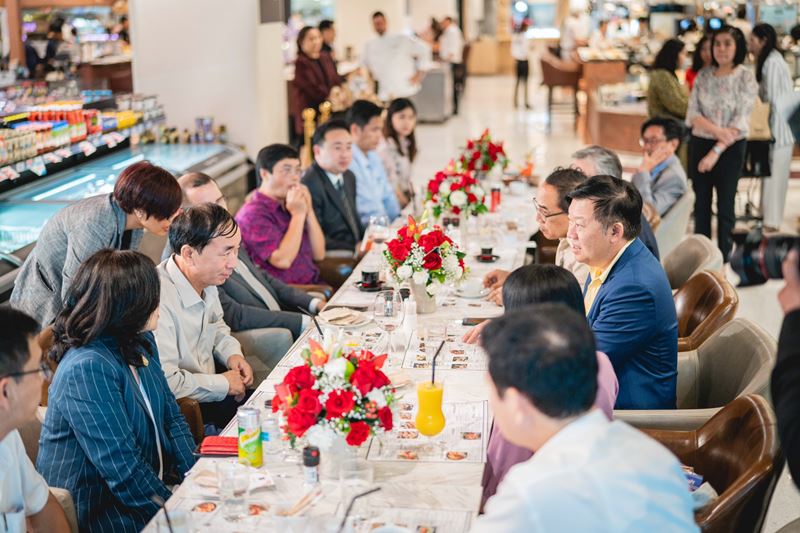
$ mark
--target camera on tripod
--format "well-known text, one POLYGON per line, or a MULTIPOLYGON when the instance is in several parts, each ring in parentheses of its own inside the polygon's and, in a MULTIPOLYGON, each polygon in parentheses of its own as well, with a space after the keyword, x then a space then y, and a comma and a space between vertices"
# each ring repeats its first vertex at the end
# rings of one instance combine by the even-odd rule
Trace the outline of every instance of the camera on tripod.
POLYGON ((782 268, 782 263, 792 248, 800 248, 800 237, 791 235, 778 234, 764 237, 761 227, 758 227, 750 231, 734 231, 732 235, 735 247, 730 257, 730 265, 741 280, 739 286, 745 287, 763 284, 770 279, 783 279, 782 268))

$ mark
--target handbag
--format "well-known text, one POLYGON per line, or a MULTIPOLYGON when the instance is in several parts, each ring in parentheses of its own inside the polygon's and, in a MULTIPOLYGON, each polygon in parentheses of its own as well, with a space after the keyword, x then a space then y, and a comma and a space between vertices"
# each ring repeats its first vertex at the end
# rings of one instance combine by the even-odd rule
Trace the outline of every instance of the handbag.
POLYGON ((769 121, 770 117, 770 104, 764 102, 757 96, 749 120, 749 132, 746 140, 752 140, 767 141, 772 140, 772 134, 769 121))

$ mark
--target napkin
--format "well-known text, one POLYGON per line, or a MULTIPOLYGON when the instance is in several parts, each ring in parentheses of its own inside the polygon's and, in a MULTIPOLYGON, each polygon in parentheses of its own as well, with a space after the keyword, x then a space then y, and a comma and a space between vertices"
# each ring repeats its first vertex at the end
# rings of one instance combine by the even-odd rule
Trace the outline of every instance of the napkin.
POLYGON ((341 326, 351 325, 364 321, 364 314, 359 311, 343 307, 337 307, 335 308, 323 310, 319 315, 322 319, 331 324, 341 326))
POLYGON ((204 438, 200 446, 200 455, 219 455, 223 456, 238 455, 238 437, 233 437, 209 436, 204 438))

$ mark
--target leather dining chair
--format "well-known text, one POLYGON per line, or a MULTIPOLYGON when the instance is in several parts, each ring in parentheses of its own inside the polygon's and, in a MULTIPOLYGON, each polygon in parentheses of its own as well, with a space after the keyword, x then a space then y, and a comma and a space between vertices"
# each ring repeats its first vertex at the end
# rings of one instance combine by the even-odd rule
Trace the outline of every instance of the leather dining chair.
POLYGON ((768 401, 759 395, 748 395, 736 399, 717 413, 697 430, 681 431, 646 429, 642 430, 674 453, 683 465, 690 466, 712 486, 719 496, 694 513, 696 522, 704 533, 755 533, 761 530, 770 500, 783 467, 783 459, 778 437, 775 415, 768 401))
POLYGON ((674 295, 674 299, 678 320, 678 351, 683 352, 691 350, 695 350, 719 328, 733 319, 738 308, 739 300, 737 292, 734 288, 721 273, 713 271, 702 271, 692 276, 674 295))
POLYGON ((552 109, 554 104, 553 97, 553 89, 556 87, 567 87, 571 89, 573 94, 573 100, 571 103, 576 119, 576 124, 579 113, 577 94, 581 73, 580 66, 576 66, 562 60, 558 57, 549 52, 544 52, 541 57, 542 81, 542 85, 546 86, 548 91, 548 105, 547 103, 548 129, 552 121, 552 109))
POLYGON ((672 289, 678 289, 686 283, 695 273, 705 270, 721 271, 723 264, 722 254, 714 243, 705 236, 698 234, 686 236, 668 255, 663 256, 662 263, 672 289))
POLYGON ((745 318, 737 318, 719 328, 698 349, 678 353, 677 410, 614 410, 614 417, 640 428, 683 430, 697 429, 728 404, 738 398, 750 394, 758 394, 768 398, 771 372, 776 362, 777 343, 771 335, 755 324, 745 318))
POLYGON ((670 254, 686 235, 688 225, 694 205, 695 199, 695 193, 689 188, 667 212, 663 215, 657 227, 653 227, 654 233, 660 254, 665 257, 670 254))

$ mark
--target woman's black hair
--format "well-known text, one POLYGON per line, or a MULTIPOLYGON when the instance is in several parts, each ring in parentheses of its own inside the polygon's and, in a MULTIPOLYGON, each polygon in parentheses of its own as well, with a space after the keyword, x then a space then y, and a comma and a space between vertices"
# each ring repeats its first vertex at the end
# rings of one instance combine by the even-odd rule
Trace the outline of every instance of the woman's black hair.
POLYGON ((692 67, 691 67, 694 72, 699 72, 704 66, 703 61, 701 55, 702 48, 705 42, 709 41, 710 37, 708 34, 704 34, 698 42, 696 43, 692 58, 692 67))
POLYGON ((653 70, 660 69, 666 70, 674 75, 679 66, 679 56, 685 45, 681 40, 673 38, 666 41, 655 57, 653 65, 653 70))
POLYGON ((756 78, 758 82, 762 82, 763 72, 763 66, 765 61, 773 50, 781 51, 777 41, 777 35, 774 27, 766 23, 760 23, 753 27, 752 34, 765 42, 756 60, 756 78))
POLYGON ((722 34, 728 34, 734 41, 736 48, 736 50, 733 61, 733 66, 740 66, 744 61, 747 54, 747 44, 743 32, 738 28, 726 24, 712 34, 711 46, 712 62, 713 66, 718 67, 719 65, 713 53, 714 43, 717 38, 722 34))
POLYGON ((299 32, 297 36, 296 42, 297 48, 297 54, 299 55, 301 54, 306 55, 302 48, 302 43, 305 39, 308 33, 312 30, 318 30, 317 26, 304 26, 299 32))
POLYGON ((384 137, 393 139, 401 154, 408 156, 409 160, 413 162, 417 153, 417 148, 415 136, 415 131, 412 131, 408 137, 408 153, 405 153, 405 148, 404 143, 400 142, 399 136, 393 127, 392 120, 394 114, 409 108, 413 110, 416 116, 416 109, 413 103, 408 98, 397 98, 392 101, 389 106, 387 111, 387 115, 384 126, 384 137))
POLYGON ((582 290, 575 276, 569 271, 559 266, 546 264, 533 264, 518 268, 509 275, 502 287, 503 303, 507 312, 533 304, 548 303, 563 303, 585 317, 585 308, 582 290))
POLYGON ((66 296, 63 309, 56 318, 53 325, 54 343, 49 355, 55 362, 59 363, 69 349, 84 346, 100 337, 109 336, 115 339, 126 364, 139 367, 144 365, 143 356, 148 354, 150 345, 142 331, 154 311, 158 308, 160 295, 160 282, 153 260, 138 252, 126 250, 103 249, 90 256, 78 269, 66 296))

